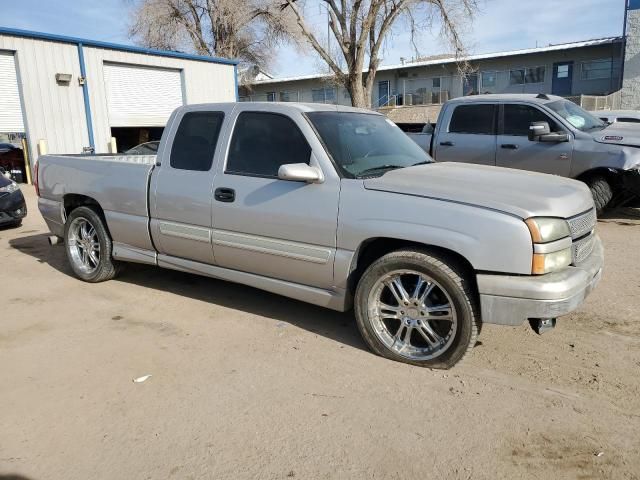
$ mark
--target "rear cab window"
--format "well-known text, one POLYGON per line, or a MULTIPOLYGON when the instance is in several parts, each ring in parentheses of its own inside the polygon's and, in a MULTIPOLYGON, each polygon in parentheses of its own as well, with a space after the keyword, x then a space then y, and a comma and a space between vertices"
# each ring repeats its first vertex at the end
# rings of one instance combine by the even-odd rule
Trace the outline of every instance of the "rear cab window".
POLYGON ((173 141, 170 157, 170 166, 175 169, 197 171, 210 171, 224 117, 224 112, 198 111, 186 112, 180 122, 173 141))
POLYGON ((495 135, 496 129, 496 104, 487 104, 483 103, 481 104, 457 105, 452 114, 448 130, 449 133, 485 135, 495 135))

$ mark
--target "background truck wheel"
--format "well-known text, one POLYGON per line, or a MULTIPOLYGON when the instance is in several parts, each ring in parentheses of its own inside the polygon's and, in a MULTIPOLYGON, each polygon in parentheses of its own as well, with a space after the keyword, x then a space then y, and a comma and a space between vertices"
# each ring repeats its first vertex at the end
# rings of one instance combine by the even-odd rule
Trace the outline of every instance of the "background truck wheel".
POLYGON ((88 207, 79 207, 70 214, 65 225, 65 248, 69 262, 76 276, 87 282, 95 283, 104 281, 114 278, 118 271, 117 265, 112 258, 112 241, 100 216, 92 209, 88 207))
POLYGON ((369 266, 359 281, 355 296, 355 314, 359 330, 369 347, 377 354, 398 361, 433 368, 447 369, 459 362, 474 345, 480 325, 473 288, 462 267, 453 259, 419 250, 398 250, 382 257, 369 266))
POLYGON ((613 197, 613 190, 610 184, 604 176, 594 176, 586 180, 586 183, 590 189, 593 197, 596 209, 597 215, 600 216, 613 197))

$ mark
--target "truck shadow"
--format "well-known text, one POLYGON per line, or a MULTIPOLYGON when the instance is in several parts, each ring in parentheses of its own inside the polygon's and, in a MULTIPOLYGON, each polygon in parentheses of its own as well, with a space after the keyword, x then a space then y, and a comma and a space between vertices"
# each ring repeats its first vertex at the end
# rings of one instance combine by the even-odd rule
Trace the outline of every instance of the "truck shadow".
MULTIPOLYGON (((287 323, 355 348, 368 350, 359 334, 352 312, 341 313, 305 303, 246 286, 202 276, 141 264, 126 264, 124 271, 113 281, 122 283, 137 285, 186 297, 287 323)), ((36 258, 38 262, 47 264, 64 274, 74 276, 68 264, 64 248, 60 246, 53 247, 49 246, 46 233, 10 239, 9 245, 22 253, 36 258)))
POLYGON ((620 208, 616 208, 605 211, 603 215, 598 218, 598 222, 609 223, 613 223, 625 226, 631 226, 640 225, 640 207, 624 207, 620 208))

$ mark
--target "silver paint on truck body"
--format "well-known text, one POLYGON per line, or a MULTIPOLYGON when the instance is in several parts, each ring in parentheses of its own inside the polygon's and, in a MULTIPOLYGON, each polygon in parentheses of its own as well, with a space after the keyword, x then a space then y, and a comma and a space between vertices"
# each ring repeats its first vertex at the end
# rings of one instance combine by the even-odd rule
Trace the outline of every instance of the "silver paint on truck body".
MULTIPOLYGON (((340 111, 379 115, 370 111, 330 105, 259 103, 193 105, 179 108, 171 116, 163 134, 157 157, 97 156, 46 155, 39 159, 40 209, 53 234, 62 235, 66 218, 63 206, 67 195, 83 195, 103 209, 108 229, 114 241, 113 254, 116 260, 146 263, 237 282, 337 310, 347 310, 352 304, 350 276, 358 266, 358 256, 365 244, 376 239, 393 239, 451 251, 468 261, 481 284, 480 299, 485 323, 513 323, 539 311, 547 300, 534 298, 538 289, 546 289, 561 297, 576 284, 586 293, 593 282, 578 268, 568 268, 558 273, 533 277, 531 271, 534 246, 524 219, 534 216, 550 216, 571 219, 594 207, 589 191, 580 182, 505 169, 452 163, 421 165, 387 172, 376 178, 343 178, 304 113, 316 111, 340 111), (322 182, 308 183, 230 173, 225 170, 229 148, 238 115, 245 111, 274 113, 291 118, 312 149, 309 164, 322 172, 322 182), (179 171, 171 167, 170 154, 178 124, 186 113, 196 111, 225 112, 210 171, 179 171), (214 190, 221 187, 235 190, 233 202, 214 201, 214 190), (514 279, 522 279, 518 297, 511 297, 514 279), (514 315, 514 303, 507 298, 519 302, 521 306, 514 315)), ((584 261, 600 271, 599 241, 595 241, 594 252, 584 261)), ((570 303, 575 309, 581 298, 570 303)))

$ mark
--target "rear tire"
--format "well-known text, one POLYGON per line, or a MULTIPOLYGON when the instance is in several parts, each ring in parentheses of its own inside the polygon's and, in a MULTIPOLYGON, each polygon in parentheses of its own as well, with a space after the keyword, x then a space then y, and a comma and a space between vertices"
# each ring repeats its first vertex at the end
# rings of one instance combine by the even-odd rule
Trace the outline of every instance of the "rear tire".
POLYGON ((112 258, 112 241, 101 218, 96 211, 88 207, 82 206, 72 211, 65 224, 64 240, 67 257, 75 275, 83 281, 94 283, 110 280, 116 276, 119 270, 118 265, 112 258))
POLYGON ((475 289, 465 270, 455 259, 420 250, 406 249, 389 253, 372 263, 363 274, 357 286, 354 303, 356 320, 361 335, 373 352, 390 359, 419 366, 440 369, 449 369, 461 360, 475 344, 481 322, 477 313, 475 289))
POLYGON ((593 197, 597 215, 600 216, 611 201, 613 197, 613 190, 610 184, 605 177, 598 175, 586 180, 586 183, 590 189, 593 197))

